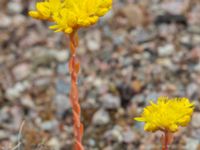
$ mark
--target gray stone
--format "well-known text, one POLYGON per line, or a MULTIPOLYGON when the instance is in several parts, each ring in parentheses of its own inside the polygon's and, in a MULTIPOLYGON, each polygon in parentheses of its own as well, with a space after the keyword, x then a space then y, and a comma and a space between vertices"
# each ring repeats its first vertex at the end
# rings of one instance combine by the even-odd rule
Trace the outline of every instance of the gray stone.
POLYGON ((137 30, 134 30, 134 32, 132 32, 134 40, 136 41, 134 42, 141 43, 145 43, 153 40, 153 38, 154 40, 156 36, 155 32, 156 34, 155 30, 154 32, 150 31, 147 31, 142 28, 138 28, 137 30))
POLYGON ((198 25, 193 25, 189 27, 188 30, 190 33, 196 34, 200 34, 200 29, 198 25))
POLYGON ((200 72, 200 63, 198 63, 198 64, 194 66, 194 70, 198 72, 199 74, 200 72))
POLYGON ((199 91, 198 85, 195 83, 191 83, 187 86, 186 90, 186 94, 187 92, 188 97, 192 97, 193 95, 199 91))
POLYGON ((30 65, 26 63, 21 63, 23 64, 20 64, 14 67, 12 71, 14 76, 17 81, 24 79, 30 75, 31 71, 31 66, 30 65))
POLYGON ((92 147, 96 145, 96 141, 94 139, 90 138, 88 141, 88 145, 92 146, 92 147))
POLYGON ((50 77, 43 77, 36 79, 34 83, 35 86, 41 90, 44 90, 48 88, 51 83, 51 81, 50 77))
POLYGON ((144 95, 139 94, 134 96, 133 96, 132 100, 131 98, 132 103, 137 103, 142 104, 140 103, 145 103, 145 99, 146 99, 144 95))
POLYGON ((9 108, 7 107, 3 107, 2 109, 1 107, 0 114, 0 123, 1 123, 10 119, 10 116, 8 112, 9 112, 9 108))
POLYGON ((17 15, 15 16, 14 16, 12 20, 13 22, 12 21, 13 25, 14 25, 18 27, 26 23, 26 21, 27 21, 25 16, 23 15, 17 15))
POLYGON ((198 128, 200 127, 200 113, 194 113, 192 119, 192 123, 191 123, 193 127, 198 128))
POLYGON ((149 100, 156 101, 159 96, 160 96, 159 93, 154 92, 150 92, 146 97, 146 101, 151 101, 149 100))
POLYGON ((123 131, 122 136, 123 134, 123 142, 128 144, 134 142, 136 138, 135 134, 131 129, 127 129, 129 130, 123 131))
POLYGON ((174 14, 179 15, 184 13, 186 5, 185 1, 166 1, 161 4, 161 9, 165 11, 166 12, 171 13, 169 14, 174 14))
POLYGON ((67 74, 68 72, 68 67, 67 63, 60 63, 59 65, 58 63, 57 69, 57 73, 63 75, 67 74))
POLYGON ((62 94, 57 94, 55 97, 55 104, 58 115, 61 116, 63 115, 64 111, 70 108, 71 108, 70 101, 68 97, 66 95, 62 94))
POLYGON ((116 125, 113 129, 109 130, 104 134, 104 139, 105 137, 107 141, 111 141, 122 142, 123 138, 122 132, 122 128, 120 126, 116 125))
POLYGON ((113 41, 115 45, 119 45, 123 43, 125 41, 125 37, 121 35, 122 36, 115 36, 113 37, 113 41))
POLYGON ((102 101, 102 106, 107 109, 116 109, 120 107, 120 102, 121 104, 120 99, 118 96, 115 96, 111 94, 107 94, 103 95, 100 99, 101 103, 102 101))
POLYGON ((193 38, 193 44, 195 45, 199 45, 200 41, 200 35, 195 35, 191 38, 193 38))
POLYGON ((70 80, 68 84, 65 80, 59 79, 56 81, 56 87, 57 93, 62 94, 68 94, 70 91, 70 86, 71 88, 70 82, 70 80))

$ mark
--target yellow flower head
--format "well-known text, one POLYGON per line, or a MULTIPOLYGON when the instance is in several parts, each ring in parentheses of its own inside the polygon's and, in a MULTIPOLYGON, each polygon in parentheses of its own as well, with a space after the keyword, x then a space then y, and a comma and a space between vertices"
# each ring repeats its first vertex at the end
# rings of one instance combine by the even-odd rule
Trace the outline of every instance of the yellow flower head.
POLYGON ((112 5, 112 0, 45 0, 42 2, 37 2, 36 7, 36 11, 30 11, 28 14, 34 18, 38 19, 51 21, 55 23, 52 27, 51 25, 50 28, 58 32, 62 31, 66 33, 71 33, 75 30, 81 27, 87 27, 94 24, 98 21, 100 17, 104 15, 111 9, 112 5))
POLYGON ((177 131, 179 126, 188 126, 186 125, 190 122, 192 113, 193 113, 194 105, 193 103, 190 103, 189 99, 185 98, 176 98, 170 99, 166 97, 159 97, 157 103, 154 103, 151 101, 149 106, 145 107, 141 117, 135 118, 135 120, 143 122, 145 122, 144 130, 153 132, 157 130, 166 131, 175 132, 177 131))

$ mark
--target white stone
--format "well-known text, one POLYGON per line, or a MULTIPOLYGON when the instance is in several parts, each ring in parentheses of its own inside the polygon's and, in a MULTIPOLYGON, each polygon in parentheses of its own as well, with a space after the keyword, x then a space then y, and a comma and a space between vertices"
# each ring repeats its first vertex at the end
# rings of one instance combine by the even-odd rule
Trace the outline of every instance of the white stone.
POLYGON ((41 124, 41 128, 44 130, 49 130, 47 131, 54 130, 58 124, 57 120, 49 120, 51 121, 46 121, 41 124))
POLYGON ((25 82, 20 82, 16 83, 13 87, 7 89, 6 92, 6 97, 10 100, 14 100, 20 97, 21 93, 27 89, 30 88, 30 84, 28 82, 24 81, 25 82))
POLYGON ((56 60, 60 62, 64 62, 67 61, 67 60, 69 56, 69 52, 67 50, 63 50, 61 51, 57 51, 55 54, 56 60))
POLYGON ((101 32, 98 30, 96 30, 92 32, 87 34, 86 37, 86 44, 88 49, 92 51, 96 51, 100 49, 101 45, 101 32))
POLYGON ((11 17, 9 17, 5 15, 0 14, 0 21, 1 19, 0 24, 0 28, 7 28, 12 24, 12 20, 11 17))
POLYGON ((110 119, 109 113, 105 110, 103 109, 101 109, 96 112, 95 113, 93 116, 92 121, 93 124, 96 125, 105 125, 109 123, 110 119))
POLYGON ((186 141, 185 150, 198 150, 198 148, 199 144, 200 144, 198 139, 187 138, 186 141))
POLYGON ((20 13, 22 10, 23 9, 21 4, 18 2, 9 2, 8 4, 8 8, 9 12, 14 13, 20 13))
POLYGON ((60 143, 57 138, 52 138, 48 141, 47 145, 51 147, 52 149, 56 150, 60 150, 60 143))
POLYGON ((172 55, 175 51, 175 49, 174 45, 170 44, 167 44, 167 45, 160 47, 158 47, 158 52, 159 56, 162 56, 163 57, 172 55))

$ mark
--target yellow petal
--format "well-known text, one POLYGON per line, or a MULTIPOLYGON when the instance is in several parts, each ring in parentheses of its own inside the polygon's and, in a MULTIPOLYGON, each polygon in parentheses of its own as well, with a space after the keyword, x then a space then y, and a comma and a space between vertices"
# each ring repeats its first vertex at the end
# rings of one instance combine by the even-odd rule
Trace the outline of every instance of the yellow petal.
POLYGON ((145 120, 145 119, 141 117, 137 117, 135 118, 134 119, 134 120, 144 122, 145 120))
POLYGON ((31 11, 29 12, 29 16, 30 16, 34 18, 38 18, 39 17, 39 13, 35 11, 31 11))

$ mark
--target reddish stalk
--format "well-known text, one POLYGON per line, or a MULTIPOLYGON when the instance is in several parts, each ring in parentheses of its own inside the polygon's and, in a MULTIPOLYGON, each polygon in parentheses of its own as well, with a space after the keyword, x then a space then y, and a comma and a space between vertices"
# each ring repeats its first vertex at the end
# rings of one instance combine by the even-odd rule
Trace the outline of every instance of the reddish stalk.
POLYGON ((169 132, 167 131, 164 132, 164 137, 162 138, 165 138, 161 141, 163 141, 162 146, 162 150, 168 150, 168 145, 170 141, 169 136, 169 132))
POLYGON ((80 67, 80 63, 76 55, 76 49, 78 45, 78 36, 76 32, 72 32, 74 33, 70 34, 70 52, 71 54, 69 62, 69 70, 71 77, 71 81, 70 98, 70 102, 72 107, 73 117, 73 122, 75 141, 74 150, 84 150, 84 148, 82 144, 83 129, 83 125, 80 120, 81 112, 80 106, 78 98, 79 98, 78 93, 78 87, 77 85, 78 75, 80 67))

